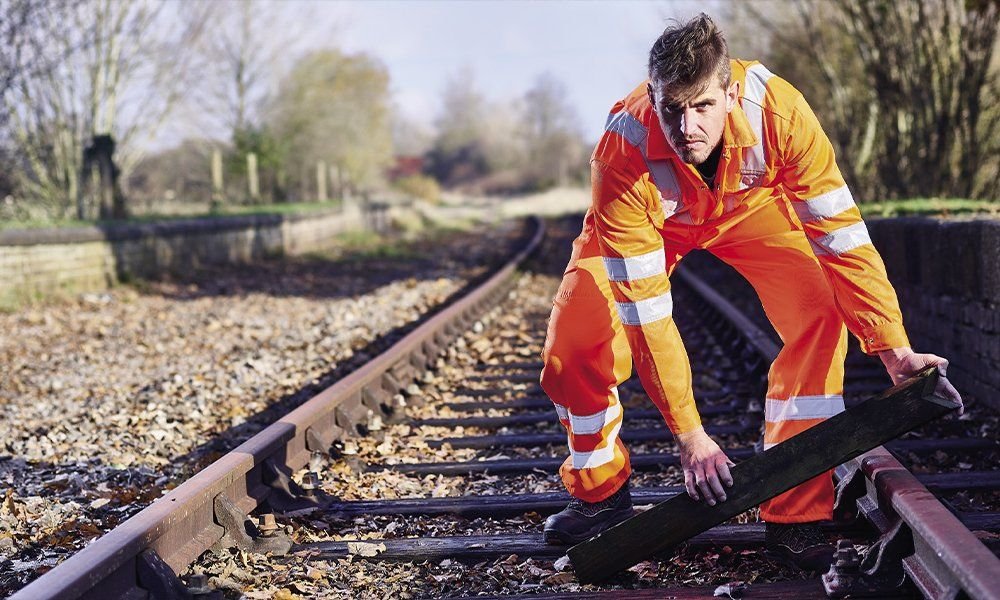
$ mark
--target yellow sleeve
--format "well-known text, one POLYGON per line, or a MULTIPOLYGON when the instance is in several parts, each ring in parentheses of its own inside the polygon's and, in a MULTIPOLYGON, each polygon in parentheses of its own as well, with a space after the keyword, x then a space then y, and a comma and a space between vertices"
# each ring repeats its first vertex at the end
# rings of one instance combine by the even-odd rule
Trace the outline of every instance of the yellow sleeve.
POLYGON ((883 261, 873 245, 866 226, 835 161, 834 150, 815 115, 804 99, 800 95, 792 111, 782 151, 783 156, 780 180, 789 199, 832 286, 838 307, 848 328, 859 340, 864 351, 870 354, 883 350, 909 345, 895 291, 888 279, 883 261))
POLYGON ((671 431, 682 434, 702 426, 691 388, 691 373, 687 355, 672 316, 672 301, 662 238, 649 219, 648 174, 630 177, 595 159, 592 164, 593 207, 595 218, 595 230, 618 314, 627 338, 635 367, 645 389, 662 413, 671 431))

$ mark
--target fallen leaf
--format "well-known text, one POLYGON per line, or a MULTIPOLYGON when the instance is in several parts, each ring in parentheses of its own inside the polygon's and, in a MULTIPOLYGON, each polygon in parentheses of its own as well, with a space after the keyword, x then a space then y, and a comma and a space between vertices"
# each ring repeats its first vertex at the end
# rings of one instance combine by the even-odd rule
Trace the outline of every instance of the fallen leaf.
POLYGON ((548 585, 560 585, 575 582, 576 580, 575 574, 567 572, 560 573, 556 573, 542 580, 542 583, 548 585))
POLYGON ((349 554, 354 555, 358 555, 364 557, 373 557, 387 550, 385 543, 353 542, 348 542, 347 546, 349 554))
POLYGON ((726 597, 734 600, 737 599, 742 598, 749 588, 749 585, 741 581, 731 582, 717 587, 714 592, 713 597, 726 597))

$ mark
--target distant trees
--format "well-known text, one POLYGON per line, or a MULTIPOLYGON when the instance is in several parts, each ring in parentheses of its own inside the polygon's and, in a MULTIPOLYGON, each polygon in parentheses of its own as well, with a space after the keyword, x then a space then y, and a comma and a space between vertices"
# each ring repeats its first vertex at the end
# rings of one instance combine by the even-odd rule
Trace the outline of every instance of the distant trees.
POLYGON ((541 74, 525 94, 507 106, 487 100, 477 88, 472 74, 466 71, 449 80, 442 95, 442 109, 436 120, 437 135, 427 154, 429 172, 445 184, 452 186, 469 186, 478 191, 512 192, 542 189, 580 178, 586 170, 586 143, 579 128, 577 114, 567 101, 564 85, 551 74, 541 74))
POLYGON ((393 156, 389 112, 390 101, 388 72, 380 62, 366 54, 348 54, 335 50, 324 50, 311 53, 301 59, 282 80, 266 111, 267 128, 282 147, 284 156, 290 157, 285 167, 302 188, 307 188, 318 163, 326 163, 333 182, 332 191, 338 196, 373 185, 381 179, 393 156))
POLYGON ((106 195, 96 193, 88 164, 84 160, 84 149, 98 136, 112 136, 116 143, 116 163, 125 176, 138 162, 148 141, 171 113, 193 73, 191 45, 202 34, 209 4, 192 3, 168 23, 164 22, 162 4, 147 0, 120 2, 113 0, 90 0, 67 3, 33 3, 30 17, 20 16, 27 29, 18 34, 27 38, 19 43, 23 57, 29 55, 37 69, 18 61, 2 96, 9 146, 22 161, 17 172, 18 185, 24 194, 58 217, 74 213, 78 218, 124 216, 125 207, 121 202, 109 203, 106 195), (58 19, 59 35, 51 37, 51 19, 58 19))
POLYGON ((527 160, 523 167, 527 181, 535 188, 542 188, 554 185, 566 185, 574 175, 578 175, 581 169, 585 169, 588 149, 579 126, 579 120, 574 110, 567 100, 568 94, 564 84, 550 73, 539 75, 532 87, 524 94, 520 131, 526 151, 524 155, 527 160))

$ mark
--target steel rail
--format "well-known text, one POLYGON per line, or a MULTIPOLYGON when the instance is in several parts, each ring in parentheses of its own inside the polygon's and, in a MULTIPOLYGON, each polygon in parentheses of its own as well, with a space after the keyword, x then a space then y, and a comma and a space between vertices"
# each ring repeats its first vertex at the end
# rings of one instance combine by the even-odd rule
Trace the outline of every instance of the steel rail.
MULTIPOLYGON (((902 568, 925 597, 937 600, 952 599, 964 594, 975 600, 1000 600, 1000 560, 907 469, 886 450, 883 445, 842 465, 835 470, 835 477, 838 481, 838 510, 846 510, 845 504, 853 501, 859 510, 882 534, 881 544, 895 544, 909 555, 902 559, 902 568)), ((780 348, 767 334, 707 284, 682 267, 677 271, 682 280, 705 298, 729 323, 742 332, 765 360, 774 361, 780 348)))
POLYGON ((444 348, 446 343, 473 324, 484 309, 496 303, 512 286, 518 266, 538 247, 544 235, 544 222, 534 217, 535 230, 528 244, 486 281, 426 321, 367 364, 327 388, 80 551, 14 595, 13 600, 42 599, 69 599, 146 598, 151 595, 140 580, 150 569, 150 551, 155 553, 152 566, 178 573, 229 533, 216 522, 216 504, 227 501, 246 514, 283 493, 279 486, 273 485, 275 470, 289 474, 307 464, 313 451, 326 451, 340 436, 362 433, 369 417, 380 412, 391 417, 393 397, 444 348))

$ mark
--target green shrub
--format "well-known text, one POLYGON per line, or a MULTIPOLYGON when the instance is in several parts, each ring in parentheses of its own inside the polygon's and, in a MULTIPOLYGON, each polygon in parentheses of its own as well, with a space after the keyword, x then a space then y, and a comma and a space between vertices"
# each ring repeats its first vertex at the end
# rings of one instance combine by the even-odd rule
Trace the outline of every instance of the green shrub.
POLYGON ((426 201, 435 204, 440 203, 440 195, 441 191, 439 183, 434 178, 423 175, 409 175, 396 180, 394 187, 403 193, 426 201))

